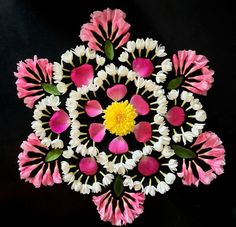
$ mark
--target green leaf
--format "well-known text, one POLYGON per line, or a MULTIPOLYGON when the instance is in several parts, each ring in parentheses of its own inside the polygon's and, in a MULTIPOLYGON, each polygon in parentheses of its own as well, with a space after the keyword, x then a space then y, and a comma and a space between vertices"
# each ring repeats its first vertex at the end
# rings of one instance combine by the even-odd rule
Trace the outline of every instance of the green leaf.
POLYGON ((187 159, 196 158, 197 156, 192 150, 185 148, 179 145, 172 145, 172 147, 174 150, 175 154, 181 158, 187 159))
POLYGON ((173 79, 168 83, 167 88, 167 89, 172 90, 170 89, 175 89, 179 87, 183 81, 184 76, 178 76, 177 78, 173 79))
POLYGON ((123 191, 124 189, 123 183, 123 179, 118 175, 115 180, 114 182, 113 189, 117 197, 119 197, 123 191))
POLYGON ((50 162, 55 160, 59 158, 61 155, 63 151, 59 149, 55 149, 50 151, 49 151, 46 156, 45 158, 45 162, 50 162))
POLYGON ((105 43, 104 49, 106 57, 111 60, 113 60, 114 56, 114 48, 112 42, 109 40, 108 39, 105 43))
POLYGON ((46 92, 50 94, 56 95, 60 95, 60 93, 55 85, 46 83, 42 83, 42 87, 44 90, 46 92))

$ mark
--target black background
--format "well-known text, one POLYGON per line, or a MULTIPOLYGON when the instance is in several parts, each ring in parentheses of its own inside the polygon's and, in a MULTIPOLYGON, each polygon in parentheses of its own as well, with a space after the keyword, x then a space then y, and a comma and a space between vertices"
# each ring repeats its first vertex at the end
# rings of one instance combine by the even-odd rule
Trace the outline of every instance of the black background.
POLYGON ((110 226, 110 224, 100 221, 96 209, 89 196, 83 196, 78 193, 71 191, 67 185, 59 185, 37 189, 31 185, 20 180, 17 163, 17 156, 20 151, 19 147, 22 141, 26 139, 31 130, 32 111, 24 106, 22 100, 17 99, 14 73, 18 61, 31 58, 36 54, 40 57, 48 58, 51 62, 60 60, 61 53, 81 43, 78 37, 81 25, 89 20, 89 15, 95 10, 102 10, 108 7, 121 9, 127 13, 127 21, 132 25, 131 29, 132 39, 150 37, 156 39, 166 47, 169 56, 180 49, 195 49, 199 53, 206 55, 210 60, 210 65, 215 71, 215 82, 207 97, 202 99, 208 115, 207 129, 216 132, 224 142, 226 153, 226 160, 225 173, 219 177, 208 186, 190 187, 182 186, 180 180, 172 186, 170 191, 164 195, 146 198, 144 214, 134 221, 133 226, 186 227, 192 227, 199 226, 203 227, 220 226, 236 226, 236 199, 235 182, 236 178, 235 113, 234 109, 235 101, 236 72, 235 63, 236 58, 235 15, 236 11, 232 1, 225 1, 155 0, 125 0, 93 0, 79 1, 65 0, 51 1, 47 0, 34 1, 0 0, 0 133, 0 206, 1 210, 0 217, 1 226, 8 226, 13 223, 24 226, 86 226, 110 226))

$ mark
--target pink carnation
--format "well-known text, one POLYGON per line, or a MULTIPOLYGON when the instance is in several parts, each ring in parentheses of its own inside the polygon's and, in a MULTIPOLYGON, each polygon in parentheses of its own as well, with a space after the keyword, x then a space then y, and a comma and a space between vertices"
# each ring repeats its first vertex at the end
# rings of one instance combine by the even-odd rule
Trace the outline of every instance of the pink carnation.
POLYGON ((96 11, 91 14, 91 18, 90 22, 83 25, 80 32, 80 37, 82 41, 88 41, 88 46, 92 49, 103 52, 103 46, 102 42, 109 40, 113 43, 118 40, 117 44, 115 47, 116 49, 123 45, 129 40, 130 34, 129 32, 128 32, 130 28, 130 24, 125 21, 126 14, 121 10, 119 9, 112 10, 108 8, 102 11, 96 11), (98 41, 97 37, 101 37, 98 41))
POLYGON ((37 188, 41 187, 41 185, 48 186, 46 185, 51 186, 55 183, 61 183, 62 181, 60 173, 59 172, 58 163, 57 159, 55 162, 47 163, 44 160, 46 153, 44 152, 48 150, 49 149, 42 145, 40 141, 36 135, 32 133, 28 137, 27 141, 25 141, 21 144, 21 148, 24 150, 18 156, 18 161, 21 179, 23 179, 31 183, 37 188), (53 172, 50 171, 53 170, 53 172))
POLYGON ((14 74, 17 78, 16 84, 18 93, 17 94, 19 98, 23 98, 25 103, 27 107, 32 108, 33 108, 35 101, 36 101, 41 98, 44 94, 44 90, 42 88, 41 83, 52 83, 52 64, 48 62, 48 59, 38 59, 36 55, 35 54, 34 59, 26 59, 25 61, 21 61, 16 65, 18 65, 17 70, 14 74))
POLYGON ((184 77, 184 81, 182 85, 182 87, 183 87, 192 92, 201 95, 206 95, 208 90, 210 89, 214 80, 213 75, 214 75, 214 71, 208 68, 210 67, 206 64, 209 62, 207 58, 203 55, 197 55, 195 51, 189 50, 188 51, 184 50, 181 50, 177 52, 179 53, 173 55, 173 63, 176 75, 176 76, 183 75, 184 77))
POLYGON ((189 161, 183 160, 182 169, 178 176, 181 178, 184 185, 192 185, 198 186, 199 182, 207 185, 211 183, 212 180, 216 178, 217 175, 221 175, 224 171, 223 167, 225 164, 225 150, 221 140, 215 133, 211 132, 205 132, 200 134, 194 143, 191 147, 196 150, 197 158, 189 161), (193 169, 196 169, 197 174, 194 173, 193 169), (204 163, 204 167, 202 166, 204 163))
POLYGON ((126 192, 118 199, 114 198, 111 193, 110 191, 107 192, 99 196, 93 196, 93 201, 97 207, 97 209, 100 215, 101 219, 101 220, 111 222, 112 225, 117 225, 117 226, 129 224, 133 222, 135 218, 136 218, 141 214, 143 213, 144 207, 143 209, 143 204, 145 199, 145 195, 142 193, 134 193, 126 192))

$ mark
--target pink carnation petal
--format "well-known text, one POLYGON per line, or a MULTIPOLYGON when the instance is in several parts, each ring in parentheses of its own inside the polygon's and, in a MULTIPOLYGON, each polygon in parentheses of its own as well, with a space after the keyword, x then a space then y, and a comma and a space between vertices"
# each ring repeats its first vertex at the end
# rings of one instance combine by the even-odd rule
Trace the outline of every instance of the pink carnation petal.
POLYGON ((52 132, 59 134, 63 132, 68 128, 70 124, 70 120, 68 115, 65 111, 61 109, 61 110, 55 112, 50 119, 49 123, 50 129, 51 127, 52 132))
POLYGON ((134 71, 139 74, 139 76, 146 78, 147 77, 151 76, 152 72, 153 74, 154 68, 153 64, 150 59, 142 58, 139 57, 135 59, 134 60, 132 63, 132 67, 133 71, 134 71))
POLYGON ((150 176, 154 174, 158 171, 160 165, 158 161, 154 157, 146 156, 142 158, 138 164, 138 170, 142 175, 146 176, 150 176))
POLYGON ((110 142, 109 147, 110 152, 112 152, 114 154, 123 154, 127 152, 128 152, 129 148, 127 142, 122 138, 124 137, 117 137, 115 138, 110 142))
POLYGON ((77 87, 82 87, 84 85, 88 85, 94 77, 94 70, 92 65, 88 64, 84 64, 80 66, 75 68, 71 71, 71 79, 77 87))
POLYGON ((106 91, 108 97, 114 101, 119 101, 124 98, 127 93, 127 87, 123 84, 117 84, 113 86, 112 87, 107 89, 107 93, 106 91))
POLYGON ((133 95, 130 101, 131 104, 135 107, 136 111, 139 115, 144 115, 148 114, 148 113, 150 110, 148 103, 142 98, 142 96, 136 94, 134 95, 133 95))
POLYGON ((90 100, 86 103, 85 107, 85 111, 87 115, 91 117, 95 117, 101 114, 103 109, 102 108, 102 107, 98 101, 96 100, 90 100))
POLYGON ((86 175, 90 176, 95 175, 98 169, 98 166, 96 161, 95 158, 91 157, 85 157, 81 159, 79 163, 79 167, 80 171, 86 175))
POLYGON ((103 139, 105 135, 105 128, 103 124, 99 123, 92 123, 89 127, 89 135, 92 140, 96 142, 101 142, 103 139))
POLYGON ((135 126, 134 130, 134 134, 137 141, 140 142, 144 143, 151 139, 152 135, 152 130, 151 126, 149 122, 141 121, 143 122, 140 122, 135 126))
POLYGON ((185 113, 183 108, 178 106, 175 106, 173 107, 167 112, 166 117, 167 120, 171 125, 176 126, 181 126, 185 120, 185 113))

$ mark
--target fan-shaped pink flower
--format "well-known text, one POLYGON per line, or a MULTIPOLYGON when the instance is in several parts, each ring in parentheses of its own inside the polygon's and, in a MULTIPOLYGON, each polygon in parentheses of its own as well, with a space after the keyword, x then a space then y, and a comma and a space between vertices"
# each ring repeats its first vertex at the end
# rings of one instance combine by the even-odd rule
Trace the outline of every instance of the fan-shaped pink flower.
POLYGON ((93 201, 94 203, 97 207, 98 213, 100 214, 101 220, 111 222, 112 225, 118 225, 116 226, 124 225, 128 223, 132 223, 139 215, 143 213, 144 207, 143 209, 143 205, 145 198, 145 197, 144 193, 134 193, 126 192, 118 199, 114 198, 111 193, 110 191, 107 192, 99 196, 93 196, 93 201))
POLYGON ((62 181, 60 173, 59 172, 58 163, 57 159, 55 162, 47 163, 44 160, 45 156, 45 152, 43 150, 47 151, 49 149, 42 145, 40 141, 36 135, 32 133, 28 137, 27 141, 25 141, 21 144, 21 148, 24 150, 18 156, 18 161, 21 179, 25 179, 25 181, 27 181, 31 183, 37 188, 41 187, 41 185, 48 186, 46 185, 50 186, 56 183, 61 183, 62 181), (54 165, 54 169, 52 174, 50 165, 54 165))
POLYGON ((182 169, 178 175, 182 180, 183 184, 188 185, 193 185, 198 186, 199 181, 205 184, 210 184, 212 180, 216 178, 216 175, 221 175, 224 171, 223 167, 225 164, 225 150, 219 137, 215 133, 211 132, 205 132, 200 134, 194 143, 191 147, 196 150, 197 158, 194 160, 189 161, 183 160, 182 169), (208 167, 208 170, 204 170, 200 167, 200 163, 202 164, 203 161, 208 167), (192 168, 196 169, 197 175, 194 173, 192 168), (196 149, 196 148, 196 146, 201 148, 196 149), (189 163, 187 168, 186 163, 189 163), (199 159, 202 162, 198 162, 199 159))
POLYGON ((176 76, 178 76, 182 75, 185 77, 182 86, 183 87, 192 92, 198 94, 202 95, 206 95, 208 90, 210 89, 214 80, 213 75, 214 75, 214 71, 208 68, 210 67, 206 64, 209 62, 207 58, 203 55, 197 55, 195 51, 190 50, 186 51, 187 50, 180 50, 182 51, 178 51, 177 56, 175 53, 173 56, 173 63, 175 71, 176 76))
POLYGON ((109 40, 113 43, 118 39, 120 40, 119 41, 115 48, 117 49, 118 48, 123 45, 129 40, 130 34, 129 32, 130 26, 124 19, 125 19, 126 15, 124 12, 119 9, 112 10, 108 8, 102 11, 96 11, 91 14, 91 18, 90 22, 83 25, 80 32, 80 37, 82 41, 88 41, 88 46, 92 49, 103 52, 103 45, 100 40, 99 42, 96 37, 100 37, 103 41, 109 40), (111 26, 111 28, 108 27, 111 26))
POLYGON ((47 83, 51 84, 52 82, 52 65, 53 64, 49 63, 48 59, 38 59, 36 55, 35 54, 34 59, 27 59, 24 61, 20 61, 18 64, 17 70, 18 71, 13 74, 18 78, 16 82, 17 88, 18 93, 17 94, 19 98, 23 98, 25 103, 27 107, 32 108, 33 108, 35 101, 36 101, 41 98, 44 94, 44 92, 42 88, 42 83, 47 83))

